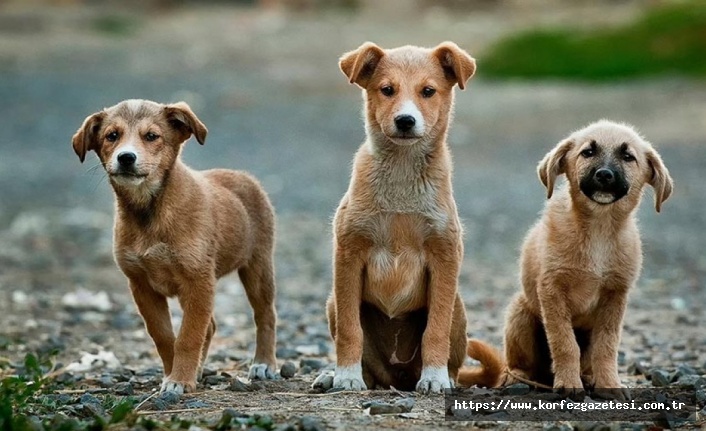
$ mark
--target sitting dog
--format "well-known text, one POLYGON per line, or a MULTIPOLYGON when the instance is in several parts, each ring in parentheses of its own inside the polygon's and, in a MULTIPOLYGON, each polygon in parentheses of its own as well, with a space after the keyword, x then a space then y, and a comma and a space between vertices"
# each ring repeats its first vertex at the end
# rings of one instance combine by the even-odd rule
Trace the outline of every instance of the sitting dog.
MULTIPOLYGON (((447 42, 431 49, 409 46, 386 50, 372 43, 365 43, 356 50, 342 55, 339 66, 349 80, 363 89, 367 138, 356 154, 350 185, 337 210, 334 222, 334 280, 332 293, 327 303, 327 317, 338 356, 332 386, 349 390, 361 390, 377 386, 424 392, 439 392, 451 386, 465 357, 466 335, 466 314, 456 285, 463 256, 462 230, 452 192, 451 175, 451 157, 446 139, 453 107, 455 84, 463 89, 475 70, 475 60, 453 43, 447 42)), ((314 385, 321 383, 322 374, 314 385)))
POLYGON ((507 313, 504 340, 504 362, 490 346, 474 339, 469 343, 468 354, 482 361, 483 368, 464 372, 459 381, 466 386, 476 384, 493 387, 524 379, 541 383, 575 396, 584 391, 584 383, 600 396, 623 399, 628 392, 622 389, 617 369, 617 355, 628 292, 639 277, 642 263, 641 243, 635 216, 646 183, 654 188, 657 213, 673 190, 672 180, 658 153, 629 126, 602 120, 570 135, 545 156, 538 166, 539 178, 546 187, 549 201, 540 220, 530 231, 524 243, 521 258, 521 278, 523 289, 512 300, 507 313), (568 186, 562 186, 552 198, 556 177, 562 174, 566 175, 568 186))
POLYGON ((202 369, 216 325, 213 315, 217 279, 237 269, 254 312, 257 334, 255 359, 249 373, 251 378, 268 379, 274 377, 276 312, 274 306, 273 250, 274 222, 273 208, 259 183, 247 173, 222 169, 195 171, 186 166, 180 159, 182 144, 192 135, 203 145, 208 131, 185 102, 165 105, 143 100, 128 100, 89 116, 73 137, 73 147, 82 163, 88 151, 95 151, 107 173, 116 198, 116 213, 114 231, 114 253, 117 264, 127 277, 134 300, 163 362, 165 377, 160 390, 193 391, 202 369), (174 336, 167 299, 176 295, 184 313, 178 336, 174 336))

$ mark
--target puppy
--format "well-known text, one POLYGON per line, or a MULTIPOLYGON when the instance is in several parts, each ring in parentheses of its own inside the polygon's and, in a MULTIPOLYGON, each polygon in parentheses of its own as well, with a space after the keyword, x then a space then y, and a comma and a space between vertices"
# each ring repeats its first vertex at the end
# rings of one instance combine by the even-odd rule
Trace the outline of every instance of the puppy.
POLYGON ((480 359, 485 368, 468 372, 460 378, 464 385, 480 384, 494 386, 512 383, 518 377, 546 384, 575 396, 583 392, 584 382, 602 396, 623 399, 627 392, 622 390, 617 368, 617 355, 628 292, 638 279, 642 263, 641 244, 635 214, 647 183, 654 188, 657 213, 672 191, 672 180, 658 153, 629 126, 602 120, 570 135, 545 156, 538 166, 539 178, 546 187, 549 201, 540 220, 530 231, 524 243, 521 258, 521 278, 523 290, 514 297, 508 309, 504 337, 505 350, 504 361, 487 345, 478 341, 469 342, 469 355, 480 359), (555 179, 564 173, 568 184, 553 195, 555 179), (504 376, 502 369, 510 370, 504 376))
POLYGON ((89 116, 73 137, 73 147, 82 163, 88 151, 95 151, 106 171, 116 199, 116 213, 114 231, 114 253, 117 264, 127 277, 134 300, 163 362, 165 377, 160 390, 194 391, 216 327, 213 315, 216 280, 237 269, 253 311, 257 330, 255 359, 249 373, 251 378, 268 379, 274 377, 276 315, 274 306, 273 251, 274 220, 273 209, 265 192, 256 180, 246 173, 221 169, 194 171, 182 162, 180 156, 182 145, 192 134, 203 145, 208 131, 185 102, 165 105, 143 100, 127 100, 89 116), (178 335, 174 337, 167 298, 178 297, 184 316, 178 335))
POLYGON ((386 50, 372 43, 365 43, 356 50, 342 55, 339 66, 349 80, 363 89, 367 138, 356 154, 350 185, 337 210, 334 221, 334 286, 326 307, 330 331, 335 342, 337 357, 333 386, 349 390, 361 390, 378 386, 425 392, 439 392, 451 386, 465 357, 466 315, 456 285, 463 254, 462 230, 452 192, 451 175, 451 157, 446 139, 453 108, 455 84, 463 89, 475 70, 475 60, 453 43, 447 42, 431 49, 408 46, 386 50))

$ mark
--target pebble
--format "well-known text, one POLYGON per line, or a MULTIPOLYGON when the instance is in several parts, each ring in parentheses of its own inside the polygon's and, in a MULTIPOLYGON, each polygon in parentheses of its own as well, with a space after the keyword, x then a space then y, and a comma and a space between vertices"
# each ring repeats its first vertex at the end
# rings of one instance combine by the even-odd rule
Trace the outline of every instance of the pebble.
POLYGON ((297 368, 295 364, 294 363, 290 361, 286 361, 282 366, 280 370, 280 373, 281 377, 288 379, 294 376, 296 372, 297 368))
POLYGON ((574 429, 575 428, 571 425, 566 423, 553 423, 549 424, 545 424, 543 428, 544 431, 573 431, 574 429))
POLYGON ((524 395, 530 393, 530 388, 528 384, 522 383, 516 383, 505 387, 501 389, 500 393, 504 395, 524 395))
POLYGON ((327 391, 333 388, 334 374, 330 372, 325 372, 318 376, 315 381, 313 388, 322 391, 327 391))
POLYGON ((100 386, 104 388, 109 388, 113 387, 115 383, 113 377, 110 375, 104 375, 100 377, 99 382, 100 386))
POLYGON ((661 387, 669 385, 670 381, 670 376, 668 372, 664 370, 658 369, 653 369, 650 374, 653 386, 657 387, 661 387))
POLYGON ((310 374, 313 371, 311 367, 309 366, 302 366, 299 371, 302 375, 310 374))
POLYGON ((156 399, 161 401, 167 405, 169 406, 178 403, 180 399, 180 394, 174 391, 166 391, 159 395, 156 399))
POLYGON ((217 373, 216 369, 211 368, 207 367, 204 367, 202 373, 202 377, 207 377, 216 375, 217 373))
POLYGON ((276 354, 277 358, 286 359, 295 359, 302 355, 294 349, 288 348, 279 348, 276 350, 276 354))
POLYGON ((394 403, 389 403, 377 401, 364 402, 362 407, 369 410, 370 415, 383 414, 387 414, 406 413, 411 411, 414 406, 415 402, 413 398, 405 398, 396 400, 394 403))
POLYGON ((312 370, 316 371, 319 370, 325 366, 325 364, 323 360, 315 358, 304 358, 300 360, 300 368, 309 367, 311 371, 312 370))
POLYGON ((134 389, 132 384, 128 382, 120 382, 116 384, 115 383, 114 390, 115 394, 118 395, 129 396, 134 394, 134 389))
POLYGON ((696 400, 701 403, 702 403, 706 402, 706 389, 700 389, 696 391, 695 396, 696 400))
POLYGON ((648 375, 649 373, 647 368, 643 362, 641 361, 633 361, 627 368, 627 373, 631 375, 648 375))
POLYGON ((228 378, 224 376, 220 375, 209 375, 203 379, 204 383, 211 386, 216 385, 227 382, 228 378))
POLYGON ((671 355, 671 359, 676 362, 691 361, 698 360, 698 356, 694 352, 688 351, 682 350, 684 351, 677 351, 675 352, 671 355))
POLYGON ((186 408, 191 409, 203 408, 207 408, 211 407, 211 405, 198 399, 189 399, 191 400, 187 400, 184 404, 186 408))
POLYGON ((694 374, 690 375, 683 375, 676 381, 676 386, 682 389, 698 389, 702 388, 706 386, 706 380, 698 375, 694 374))
POLYGON ((229 388, 229 390, 237 392, 249 392, 252 390, 248 385, 237 378, 234 378, 231 382, 231 384, 229 388))
POLYGON ((322 425, 318 419, 310 416, 302 416, 298 421, 298 426, 299 430, 304 431, 325 431, 325 427, 322 425))

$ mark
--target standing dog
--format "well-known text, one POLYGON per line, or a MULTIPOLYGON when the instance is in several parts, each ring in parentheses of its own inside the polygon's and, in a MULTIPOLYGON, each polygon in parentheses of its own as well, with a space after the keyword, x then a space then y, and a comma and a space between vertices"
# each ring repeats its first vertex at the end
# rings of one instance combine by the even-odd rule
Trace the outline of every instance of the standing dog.
POLYGON ((363 89, 367 138, 356 154, 350 186, 339 206, 334 221, 334 286, 326 307, 330 331, 335 342, 337 357, 333 387, 357 390, 378 386, 425 392, 438 392, 451 386, 465 357, 466 333, 466 315, 456 285, 463 254, 462 230, 452 192, 451 175, 451 158, 446 141, 453 106, 455 85, 462 89, 475 70, 475 60, 454 44, 447 42, 431 49, 408 46, 386 50, 368 42, 341 57, 340 68, 350 81, 363 89))
POLYGON ((505 363, 489 346, 474 340, 469 343, 469 355, 481 360, 484 369, 470 371, 459 379, 465 385, 479 384, 493 386, 511 383, 518 377, 544 383, 573 394, 582 392, 584 385, 594 386, 599 395, 623 399, 624 395, 617 370, 617 355, 628 292, 638 279, 642 263, 641 244, 635 214, 647 183, 654 188, 657 213, 672 191, 672 180, 658 153, 629 126, 602 120, 576 132, 560 143, 537 166, 539 177, 547 189, 549 201, 539 222, 530 230, 523 247, 521 259, 521 276, 523 291, 516 295, 509 306, 505 329, 505 363), (562 187, 552 199, 555 180, 561 173, 566 175, 568 187, 562 187))
POLYGON ((274 306, 273 251, 274 221, 273 209, 266 194, 256 180, 244 172, 225 170, 193 171, 180 160, 181 145, 193 134, 200 144, 204 143, 207 129, 184 102, 164 105, 142 100, 128 100, 89 116, 73 138, 73 148, 83 163, 87 151, 95 151, 107 173, 116 198, 116 214, 114 230, 114 253, 117 264, 127 277, 134 300, 163 362, 165 376, 161 389, 181 392, 194 390, 217 325, 213 316, 216 280, 237 269, 253 310, 257 331, 255 360, 249 372, 251 378, 269 379, 274 377, 276 315, 274 306), (176 339, 173 332, 167 298, 177 296, 184 313, 182 325, 176 339))

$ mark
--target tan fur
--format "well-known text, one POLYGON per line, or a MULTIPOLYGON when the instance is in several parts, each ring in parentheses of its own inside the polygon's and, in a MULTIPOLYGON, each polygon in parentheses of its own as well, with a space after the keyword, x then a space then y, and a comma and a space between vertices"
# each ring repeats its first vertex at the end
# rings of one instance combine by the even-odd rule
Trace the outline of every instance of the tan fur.
POLYGON ((330 329, 336 345, 337 369, 361 364, 365 385, 413 389, 420 378, 423 367, 448 367, 448 374, 454 379, 465 356, 464 348, 457 345, 466 340, 466 316, 457 288, 457 279, 463 256, 462 228, 458 217, 451 184, 451 157, 445 140, 453 107, 453 88, 457 83, 461 89, 476 70, 474 60, 454 44, 447 42, 433 49, 407 46, 386 51, 370 42, 341 57, 340 68, 350 81, 362 87, 365 103, 367 139, 356 154, 350 186, 337 211, 334 222, 334 287, 327 306, 330 329), (404 103, 415 105, 423 118, 424 132, 411 141, 395 137, 395 116, 404 103), (436 94, 425 98, 421 93, 425 87, 434 87, 436 94), (383 86, 394 87, 394 95, 380 93, 383 86))
MULTIPOLYGON (((617 355, 628 292, 638 278, 642 263, 641 243, 635 217, 645 183, 655 188, 655 205, 657 212, 672 192, 672 179, 653 147, 628 126, 603 120, 576 132, 557 145, 538 165, 538 174, 550 197, 542 217, 530 231, 524 243, 521 259, 521 278, 523 290, 514 297, 508 309, 505 331, 505 365, 513 374, 572 392, 584 390, 584 383, 607 395, 622 398, 621 384, 617 370, 617 355), (611 163, 621 168, 630 187, 626 195, 613 203, 597 204, 581 191, 580 184, 585 175, 601 163, 611 163), (568 186, 562 186, 553 197, 555 177, 566 174, 568 186), (582 154, 594 141, 599 155, 587 157, 582 154), (618 156, 623 145, 635 160, 627 161, 618 156)), ((478 341, 479 351, 487 355, 469 353, 483 362, 486 368, 477 380, 467 379, 466 384, 482 383, 493 386, 511 383, 516 379, 498 371, 497 362, 502 360, 493 354, 488 360, 487 346, 478 341)))
POLYGON ((74 149, 82 162, 88 150, 95 151, 107 172, 116 197, 116 213, 114 231, 114 253, 117 264, 127 277, 134 300, 163 362, 166 377, 162 389, 193 390, 216 327, 213 312, 217 279, 233 271, 238 271, 253 309, 257 327, 256 364, 265 364, 272 375, 276 366, 274 353, 276 317, 274 305, 273 252, 274 218, 272 206, 258 182, 245 172, 217 169, 205 171, 193 171, 181 161, 180 154, 183 143, 193 134, 199 143, 204 144, 207 130, 185 103, 164 105, 142 100, 128 100, 89 116, 73 137, 74 149), (120 175, 115 155, 129 150, 137 154, 136 175, 120 175), (177 296, 184 313, 182 325, 177 336, 173 333, 167 298, 177 296))

